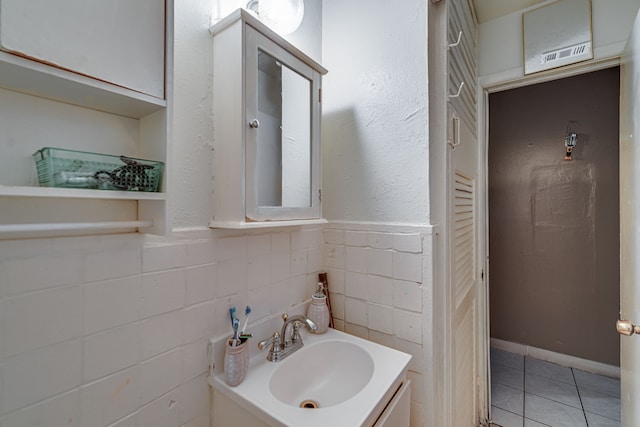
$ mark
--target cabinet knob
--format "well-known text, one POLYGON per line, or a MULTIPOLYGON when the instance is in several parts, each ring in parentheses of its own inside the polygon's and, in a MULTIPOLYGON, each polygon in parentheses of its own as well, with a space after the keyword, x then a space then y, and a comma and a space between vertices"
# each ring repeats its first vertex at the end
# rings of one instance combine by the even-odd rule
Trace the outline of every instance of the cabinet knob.
POLYGON ((250 127, 254 129, 257 129, 260 125, 258 119, 253 119, 249 124, 250 127))

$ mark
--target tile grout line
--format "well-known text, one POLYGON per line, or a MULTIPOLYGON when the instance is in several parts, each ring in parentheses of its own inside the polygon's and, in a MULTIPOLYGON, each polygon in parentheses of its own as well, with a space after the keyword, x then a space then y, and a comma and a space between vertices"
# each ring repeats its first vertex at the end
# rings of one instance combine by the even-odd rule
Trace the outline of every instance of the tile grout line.
MULTIPOLYGON (((582 397, 582 390, 578 384, 577 381, 576 369, 582 373, 582 370, 571 367, 566 367, 570 369, 571 375, 571 380, 573 381, 574 389, 577 393, 578 401, 578 405, 574 405, 568 404, 561 400, 550 399, 543 395, 533 395, 555 402, 564 406, 574 407, 575 408, 583 413, 583 418, 585 422, 584 426, 588 427, 591 425, 585 406, 584 401, 588 396, 582 397)), ((526 425, 528 419, 532 421, 536 421, 535 419, 528 417, 526 411, 526 404, 529 400, 525 397, 529 392, 527 378, 528 374, 534 375, 533 373, 529 373, 530 368, 527 362, 529 362, 526 357, 523 356, 521 378, 522 378, 523 398, 522 402, 523 408, 522 415, 520 415, 523 427, 526 425)), ((615 398, 616 397, 608 393, 603 393, 598 390, 596 392, 607 397, 615 398)), ((512 382, 499 383, 508 388, 516 388, 511 385, 512 382)), ((514 367, 508 364, 500 364, 500 366, 509 368, 514 367)), ((559 381, 567 384, 572 384, 568 380, 564 381, 559 381)), ((595 415, 605 418, 609 418, 610 417, 604 417, 596 413, 595 415)), ((585 390, 596 390, 592 388, 584 389, 585 390)), ((492 383, 495 383, 495 378, 492 378, 492 383)), ((616 421, 616 418, 610 418, 612 421, 616 421)), ((591 417, 593 413, 589 412, 591 417)), ((511 413, 517 415, 519 414, 511 413)))
POLYGON ((578 395, 578 396, 582 410, 586 425, 589 427, 589 423, 587 418, 586 413, 583 402, 582 403, 582 398, 579 387, 578 386, 574 371, 574 368, 570 368, 574 382, 578 395))
POLYGON ((526 373, 527 363, 526 358, 527 357, 523 356, 523 374, 522 372, 523 378, 523 402, 522 415, 523 413, 522 420, 522 427, 524 427, 525 423, 526 412, 526 396, 527 392, 526 387, 526 373))

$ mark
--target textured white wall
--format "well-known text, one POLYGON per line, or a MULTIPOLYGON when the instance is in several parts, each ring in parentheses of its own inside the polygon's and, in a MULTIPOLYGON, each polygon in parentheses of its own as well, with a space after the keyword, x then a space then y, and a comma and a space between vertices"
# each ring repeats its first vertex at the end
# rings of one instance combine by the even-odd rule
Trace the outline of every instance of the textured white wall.
MULTIPOLYGON (((524 76, 523 64, 522 10, 497 19, 479 25, 478 73, 480 77, 492 76, 492 80, 503 81, 524 76)), ((617 0, 613 8, 611 0, 592 0, 592 26, 594 55, 596 60, 618 56, 622 51, 640 4, 637 0, 617 0)))
POLYGON ((428 223, 428 104, 427 81, 427 29, 426 2, 416 0, 397 2, 377 0, 364 3, 354 0, 325 1, 323 7, 323 64, 329 71, 323 81, 323 214, 331 220, 368 221, 414 223, 428 223))
POLYGON ((174 32, 174 97, 171 121, 173 125, 172 146, 174 150, 170 154, 170 166, 173 170, 172 176, 173 192, 171 196, 173 217, 172 228, 206 227, 210 218, 213 204, 211 187, 213 130, 212 121, 211 77, 212 71, 212 40, 208 30, 211 22, 212 0, 200 0, 191 2, 176 2, 174 32))

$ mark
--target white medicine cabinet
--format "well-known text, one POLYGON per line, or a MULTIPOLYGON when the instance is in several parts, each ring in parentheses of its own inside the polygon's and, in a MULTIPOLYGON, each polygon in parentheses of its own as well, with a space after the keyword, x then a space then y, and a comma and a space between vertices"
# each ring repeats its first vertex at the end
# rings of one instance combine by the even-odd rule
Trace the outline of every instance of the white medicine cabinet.
POLYGON ((251 228, 324 222, 321 217, 320 160, 321 79, 327 70, 270 29, 245 10, 240 9, 212 26, 214 70, 213 82, 214 122, 213 218, 210 223, 211 228, 251 228))
POLYGON ((173 0, 116 0, 112 1, 90 0, 79 2, 75 0, 0 0, 0 126, 3 130, 0 135, 0 238, 13 238, 139 231, 163 235, 169 233, 166 180, 163 175, 159 192, 127 191, 107 191, 99 189, 39 187, 33 153, 44 147, 48 147, 153 160, 165 163, 165 175, 168 168, 169 139, 167 112, 170 84, 165 77, 173 61, 172 46, 173 0))

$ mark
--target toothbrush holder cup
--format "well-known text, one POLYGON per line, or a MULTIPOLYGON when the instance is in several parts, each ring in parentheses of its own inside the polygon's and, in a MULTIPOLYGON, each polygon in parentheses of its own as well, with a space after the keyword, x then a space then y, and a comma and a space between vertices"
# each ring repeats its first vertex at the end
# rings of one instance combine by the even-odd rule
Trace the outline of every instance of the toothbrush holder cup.
POLYGON ((233 339, 232 337, 227 340, 226 344, 224 360, 224 370, 225 380, 229 386, 238 386, 244 379, 248 370, 249 362, 248 339, 241 340, 240 344, 236 346, 233 346, 233 339))

